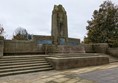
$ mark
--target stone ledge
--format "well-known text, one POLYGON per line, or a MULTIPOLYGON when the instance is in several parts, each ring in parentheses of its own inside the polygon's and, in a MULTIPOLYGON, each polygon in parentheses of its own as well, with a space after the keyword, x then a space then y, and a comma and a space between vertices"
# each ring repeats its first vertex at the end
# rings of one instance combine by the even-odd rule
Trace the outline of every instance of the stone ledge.
POLYGON ((53 69, 59 70, 68 69, 75 68, 84 67, 91 66, 95 66, 99 65, 108 64, 109 62, 109 58, 104 56, 89 56, 87 57, 48 57, 46 58, 49 63, 55 68, 53 69))

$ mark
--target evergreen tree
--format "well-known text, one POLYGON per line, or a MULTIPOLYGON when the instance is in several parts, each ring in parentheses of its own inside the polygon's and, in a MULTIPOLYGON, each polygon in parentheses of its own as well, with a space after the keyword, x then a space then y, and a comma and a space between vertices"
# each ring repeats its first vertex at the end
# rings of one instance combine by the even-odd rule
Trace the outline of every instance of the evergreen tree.
POLYGON ((91 20, 89 21, 88 22, 88 26, 85 28, 88 30, 87 37, 84 38, 84 42, 87 43, 108 43, 109 45, 114 47, 114 46, 118 47, 118 6, 113 4, 111 1, 104 1, 104 3, 100 5, 100 6, 99 10, 95 10, 93 13, 93 16, 91 20))

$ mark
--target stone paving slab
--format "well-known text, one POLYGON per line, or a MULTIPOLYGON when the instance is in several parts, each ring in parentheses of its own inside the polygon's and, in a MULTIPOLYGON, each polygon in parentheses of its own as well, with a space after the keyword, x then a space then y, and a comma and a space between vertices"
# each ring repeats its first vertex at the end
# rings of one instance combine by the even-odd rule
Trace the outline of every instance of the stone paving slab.
POLYGON ((61 71, 51 70, 52 71, 39 72, 27 74, 17 75, 4 77, 0 77, 0 83, 118 83, 118 61, 117 63, 113 63, 105 65, 99 66, 95 66, 83 68, 78 68, 66 70, 61 71))
POLYGON ((90 80, 94 80, 95 82, 102 83, 118 83, 118 67, 115 68, 114 68, 103 70, 93 71, 88 73, 80 74, 80 77, 86 79, 90 80))

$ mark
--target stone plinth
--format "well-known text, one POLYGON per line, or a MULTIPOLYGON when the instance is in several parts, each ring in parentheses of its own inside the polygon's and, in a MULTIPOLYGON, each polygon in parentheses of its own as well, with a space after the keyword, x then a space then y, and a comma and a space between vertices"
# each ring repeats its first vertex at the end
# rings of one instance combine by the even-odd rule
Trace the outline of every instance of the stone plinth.
POLYGON ((109 58, 108 57, 100 56, 87 56, 83 57, 48 57, 46 58, 49 63, 52 64, 53 67, 57 70, 69 69, 74 68, 84 67, 91 66, 95 66, 99 65, 108 64, 109 62, 109 58))
POLYGON ((4 45, 4 37, 0 36, 0 59, 3 55, 4 45))

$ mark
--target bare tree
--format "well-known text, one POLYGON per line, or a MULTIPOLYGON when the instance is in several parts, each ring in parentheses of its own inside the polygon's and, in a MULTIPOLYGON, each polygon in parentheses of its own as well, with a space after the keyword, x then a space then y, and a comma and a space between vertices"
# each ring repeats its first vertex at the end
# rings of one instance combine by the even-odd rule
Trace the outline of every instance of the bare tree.
POLYGON ((18 40, 27 40, 28 38, 28 33, 26 29, 21 27, 18 27, 15 31, 13 37, 13 39, 18 40))
POLYGON ((0 36, 2 36, 4 32, 4 29, 2 25, 0 23, 0 36))

